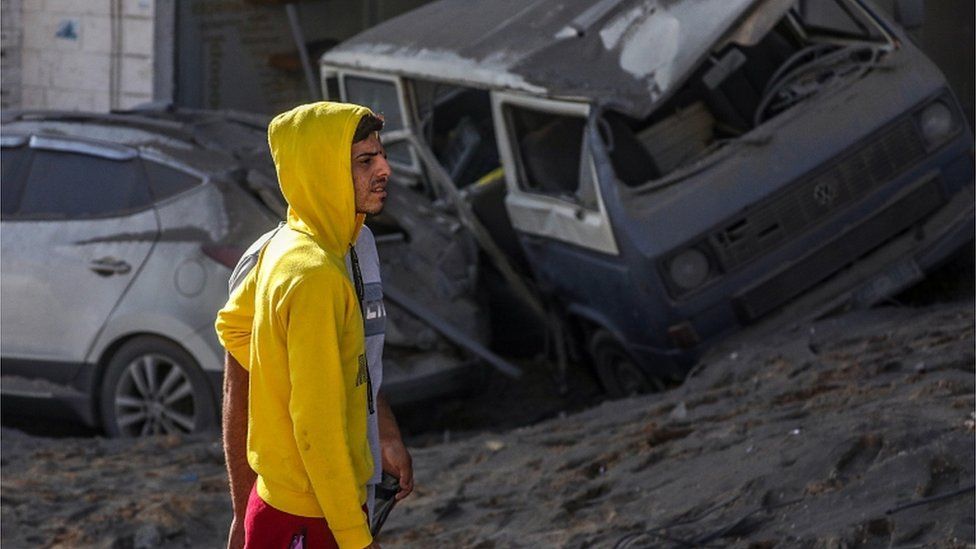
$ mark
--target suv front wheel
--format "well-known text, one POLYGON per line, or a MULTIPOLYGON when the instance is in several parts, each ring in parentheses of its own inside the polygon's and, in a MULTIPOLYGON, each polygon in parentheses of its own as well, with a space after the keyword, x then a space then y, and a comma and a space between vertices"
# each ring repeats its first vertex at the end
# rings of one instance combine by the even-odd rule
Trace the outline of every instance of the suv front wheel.
POLYGON ((125 343, 114 353, 107 367, 100 391, 100 407, 103 426, 107 435, 114 437, 136 437, 163 434, 184 434, 205 431, 215 428, 215 405, 207 379, 191 356, 179 346, 167 340, 150 336, 140 336, 125 343))

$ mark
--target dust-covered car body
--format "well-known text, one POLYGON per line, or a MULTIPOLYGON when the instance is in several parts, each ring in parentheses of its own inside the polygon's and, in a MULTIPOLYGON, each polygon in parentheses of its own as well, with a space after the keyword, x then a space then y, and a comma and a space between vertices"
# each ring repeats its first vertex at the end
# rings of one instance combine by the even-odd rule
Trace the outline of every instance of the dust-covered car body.
POLYGON ((102 425, 109 434, 132 436, 165 432, 193 432, 216 427, 224 355, 213 330, 214 315, 226 300, 228 275, 244 248, 282 217, 285 207, 276 186, 266 139, 266 118, 244 114, 150 108, 142 111, 121 113, 40 112, 4 112, 2 134, 2 302, 2 387, 5 409, 44 415, 74 415, 90 425, 102 425))
POLYGON ((867 306, 908 286, 973 237, 973 141, 957 102, 939 71, 899 29, 867 2, 848 0, 814 2, 741 0, 469 2, 442 0, 370 29, 326 53, 320 62, 326 95, 367 104, 386 115, 388 151, 401 187, 391 194, 389 236, 395 264, 384 272, 385 284, 398 293, 420 288, 425 302, 477 338, 487 315, 495 328, 543 337, 512 318, 529 315, 546 318, 557 353, 584 337, 604 385, 617 394, 649 387, 648 377, 678 375, 716 339, 744 326, 814 314, 846 306, 867 306))

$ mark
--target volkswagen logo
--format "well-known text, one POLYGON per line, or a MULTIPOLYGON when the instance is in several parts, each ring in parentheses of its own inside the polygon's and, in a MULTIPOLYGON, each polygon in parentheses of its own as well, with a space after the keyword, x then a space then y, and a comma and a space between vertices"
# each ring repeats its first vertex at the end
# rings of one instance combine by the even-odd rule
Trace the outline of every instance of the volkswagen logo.
POLYGON ((836 185, 832 182, 821 182, 816 185, 813 190, 813 196, 816 202, 822 206, 828 206, 832 204, 837 197, 838 192, 836 185))

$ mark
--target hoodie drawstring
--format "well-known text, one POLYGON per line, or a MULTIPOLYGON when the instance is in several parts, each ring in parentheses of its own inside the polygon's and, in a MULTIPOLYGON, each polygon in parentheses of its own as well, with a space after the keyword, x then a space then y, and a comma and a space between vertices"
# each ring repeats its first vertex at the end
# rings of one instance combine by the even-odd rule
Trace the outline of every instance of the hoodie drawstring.
MULTIPOLYGON (((364 285, 356 251, 354 246, 350 246, 350 256, 353 274, 354 284, 364 324, 364 334, 365 332, 366 314, 364 298, 364 285)), ((365 345, 363 358, 366 366, 366 375, 368 398, 368 408, 369 414, 374 414, 375 410, 371 377, 369 370, 368 359, 365 353, 365 345)))

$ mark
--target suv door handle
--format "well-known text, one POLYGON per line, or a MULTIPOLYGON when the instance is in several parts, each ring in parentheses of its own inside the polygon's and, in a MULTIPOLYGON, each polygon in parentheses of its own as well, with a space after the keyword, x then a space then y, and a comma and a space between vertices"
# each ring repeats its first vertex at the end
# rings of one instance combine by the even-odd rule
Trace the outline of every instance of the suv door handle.
POLYGON ((110 276, 114 274, 125 274, 131 271, 131 266, 123 260, 119 260, 113 257, 110 256, 94 260, 90 264, 90 269, 101 276, 110 276))

